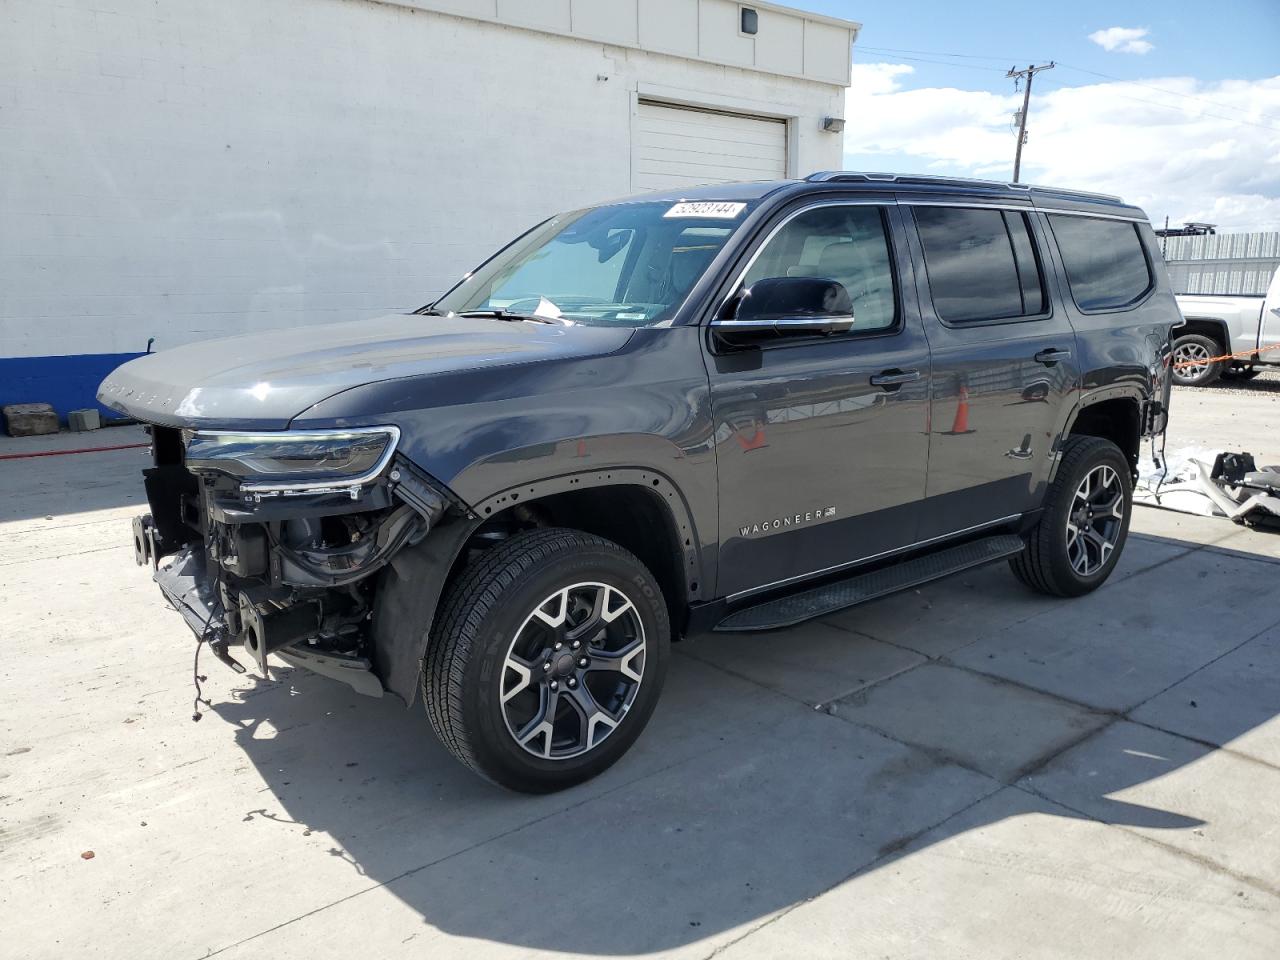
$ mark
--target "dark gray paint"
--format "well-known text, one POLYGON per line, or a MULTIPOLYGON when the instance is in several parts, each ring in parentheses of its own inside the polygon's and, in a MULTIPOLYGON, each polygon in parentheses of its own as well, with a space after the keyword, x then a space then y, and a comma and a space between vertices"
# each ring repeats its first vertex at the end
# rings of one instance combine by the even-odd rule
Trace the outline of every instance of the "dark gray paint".
POLYGON ((269 331, 198 343, 139 358, 121 366, 105 380, 98 394, 101 402, 129 416, 162 425, 214 429, 284 430, 295 416, 317 402, 353 387, 378 381, 394 393, 398 383, 466 369, 500 377, 495 368, 561 358, 581 359, 613 351, 625 342, 630 331, 393 314, 373 320, 269 331))
MULTIPOLYGON (((182 348, 128 363, 104 382, 100 399, 122 412, 148 422, 201 428, 279 429, 394 423, 402 428, 401 452, 471 507, 501 505, 513 493, 576 474, 609 484, 612 469, 648 470, 670 486, 673 526, 688 531, 693 555, 687 600, 713 601, 1037 508, 1062 435, 1080 408, 1117 396, 1167 403, 1168 383, 1160 364, 1169 329, 1179 317, 1163 271, 1156 268, 1154 290, 1139 304, 1122 312, 1084 314, 1067 295, 1053 238, 1040 215, 1032 215, 1052 309, 1044 319, 959 329, 936 318, 910 217, 898 202, 994 203, 1129 217, 1142 213, 1122 204, 1056 198, 1003 189, 836 183, 787 183, 697 189, 668 199, 763 199, 696 284, 669 328, 625 330, 411 316, 260 334, 182 348), (706 325, 765 230, 797 205, 840 200, 881 201, 890 212, 901 293, 902 326, 888 336, 840 337, 727 353, 715 348, 706 325), (835 513, 766 535, 741 535, 741 527, 831 507, 835 513), (892 391, 870 384, 870 377, 888 369, 918 369, 922 378, 892 391), (970 433, 952 433, 961 382, 968 384, 970 433), (1045 348, 1070 349, 1071 357, 1050 368, 1033 360, 1045 348)), ((1159 256, 1148 227, 1143 236, 1155 264, 1159 256)), ((396 655, 414 664, 418 647, 396 655)))

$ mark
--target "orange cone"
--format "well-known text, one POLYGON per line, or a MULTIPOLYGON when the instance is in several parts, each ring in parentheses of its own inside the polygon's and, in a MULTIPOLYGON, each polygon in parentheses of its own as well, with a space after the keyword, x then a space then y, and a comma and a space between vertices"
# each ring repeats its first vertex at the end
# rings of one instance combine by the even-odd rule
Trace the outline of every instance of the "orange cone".
POLYGON ((747 452, 767 446, 765 433, 762 427, 758 424, 754 424, 755 430, 754 434, 749 438, 739 431, 735 431, 735 437, 745 453, 747 452))
POLYGON ((943 433, 947 435, 955 435, 966 434, 974 432, 969 426, 969 408, 967 387, 961 383, 959 390, 959 400, 952 429, 943 433))

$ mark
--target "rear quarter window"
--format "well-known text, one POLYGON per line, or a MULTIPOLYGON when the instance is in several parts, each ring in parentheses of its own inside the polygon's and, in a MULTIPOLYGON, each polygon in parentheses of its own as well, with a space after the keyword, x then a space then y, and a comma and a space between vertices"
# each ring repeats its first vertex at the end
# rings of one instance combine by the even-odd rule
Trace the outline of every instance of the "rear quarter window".
POLYGON ((1153 286, 1151 269, 1138 232, 1138 226, 1132 222, 1066 215, 1050 215, 1049 219, 1063 262, 1073 298, 1080 310, 1097 311, 1127 307, 1142 298, 1153 286))

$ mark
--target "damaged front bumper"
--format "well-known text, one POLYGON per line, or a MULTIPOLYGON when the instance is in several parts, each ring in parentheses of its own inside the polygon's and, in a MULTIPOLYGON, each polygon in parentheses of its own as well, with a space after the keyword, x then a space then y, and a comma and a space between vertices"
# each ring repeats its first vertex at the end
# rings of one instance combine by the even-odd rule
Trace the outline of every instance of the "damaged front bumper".
POLYGON ((155 583, 201 642, 207 642, 216 658, 241 673, 249 662, 269 677, 269 657, 340 680, 362 694, 381 697, 384 687, 374 663, 372 629, 379 572, 406 548, 419 543, 457 504, 414 464, 387 454, 374 473, 344 482, 253 483, 224 469, 206 469, 186 460, 190 439, 169 428, 153 427, 154 467, 144 472, 151 513, 134 519, 133 536, 136 562, 153 567, 155 583))

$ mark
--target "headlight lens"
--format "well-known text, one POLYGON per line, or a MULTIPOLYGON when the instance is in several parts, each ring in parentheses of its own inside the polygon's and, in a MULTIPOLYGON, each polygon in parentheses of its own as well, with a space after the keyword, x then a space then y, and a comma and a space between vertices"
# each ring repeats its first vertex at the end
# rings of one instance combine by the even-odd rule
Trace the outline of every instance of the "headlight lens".
POLYGON ((220 472, 241 479, 243 489, 260 491, 287 490, 356 485, 372 481, 382 472, 394 451, 400 433, 395 426, 327 431, 288 431, 276 434, 256 434, 225 432, 194 433, 187 442, 185 461, 190 469, 220 472))

